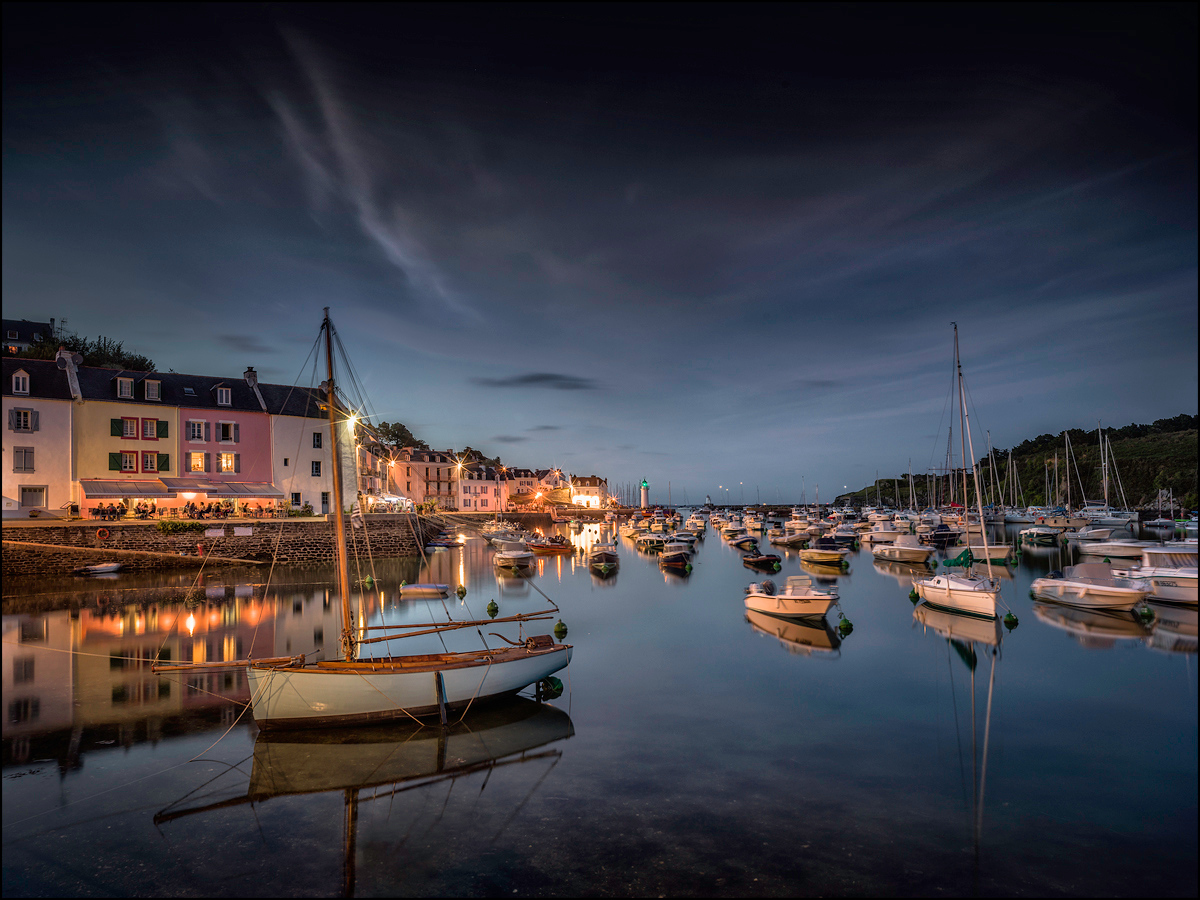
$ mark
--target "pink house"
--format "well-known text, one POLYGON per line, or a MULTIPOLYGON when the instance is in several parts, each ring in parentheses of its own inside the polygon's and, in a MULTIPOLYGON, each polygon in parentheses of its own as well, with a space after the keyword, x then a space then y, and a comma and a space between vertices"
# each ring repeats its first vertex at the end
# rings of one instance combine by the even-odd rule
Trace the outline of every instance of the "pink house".
POLYGON ((164 392, 169 392, 173 403, 178 405, 178 478, 163 479, 169 489, 178 492, 178 505, 224 500, 267 506, 283 500, 283 493, 272 485, 271 423, 265 404, 258 390, 256 373, 250 367, 242 379, 226 379, 173 373, 162 375, 164 392))

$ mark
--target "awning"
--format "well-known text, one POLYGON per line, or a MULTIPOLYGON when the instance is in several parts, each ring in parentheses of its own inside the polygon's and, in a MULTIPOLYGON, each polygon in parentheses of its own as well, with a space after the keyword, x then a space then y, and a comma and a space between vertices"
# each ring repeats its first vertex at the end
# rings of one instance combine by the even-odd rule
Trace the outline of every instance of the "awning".
POLYGON ((228 499, 266 499, 277 500, 284 499, 285 495, 271 483, 225 482, 206 481, 198 479, 176 478, 163 478, 162 481, 172 490, 178 492, 192 492, 206 494, 209 498, 228 499))
POLYGON ((175 490, 164 484, 163 480, 147 480, 112 481, 96 479, 81 479, 81 486, 86 499, 123 499, 134 498, 157 499, 175 498, 176 494, 175 490))

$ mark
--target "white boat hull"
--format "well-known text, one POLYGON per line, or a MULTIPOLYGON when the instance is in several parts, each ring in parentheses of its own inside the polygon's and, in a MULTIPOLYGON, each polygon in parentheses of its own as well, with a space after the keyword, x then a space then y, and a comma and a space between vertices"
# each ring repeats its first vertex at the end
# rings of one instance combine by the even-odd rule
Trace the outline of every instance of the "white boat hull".
POLYGON ((745 605, 747 609, 776 616, 800 616, 809 617, 826 615, 829 609, 836 601, 832 596, 795 597, 784 595, 768 595, 755 592, 745 596, 745 605))
POLYGON ((297 728, 356 725, 439 713, 438 674, 444 683, 444 703, 447 709, 495 696, 513 693, 552 674, 570 663, 572 646, 557 645, 547 650, 514 649, 495 651, 501 662, 482 654, 472 664, 440 669, 417 666, 408 671, 388 670, 386 660, 363 660, 356 664, 329 664, 300 667, 248 667, 248 675, 254 718, 261 728, 297 728), (378 671, 371 671, 371 662, 377 663, 378 671))
POLYGON ((996 618, 996 601, 1000 591, 998 586, 990 587, 986 581, 975 581, 952 575, 937 575, 929 579, 914 581, 914 587, 921 598, 931 605, 955 611, 988 618, 996 618))
POLYGON ((916 547, 892 545, 872 549, 873 556, 880 560, 920 564, 926 563, 935 551, 933 547, 916 547))
POLYGON ((1037 597, 1089 608, 1131 609, 1148 596, 1148 591, 1141 588, 1099 585, 1056 578, 1038 578, 1032 583, 1031 590, 1037 597))

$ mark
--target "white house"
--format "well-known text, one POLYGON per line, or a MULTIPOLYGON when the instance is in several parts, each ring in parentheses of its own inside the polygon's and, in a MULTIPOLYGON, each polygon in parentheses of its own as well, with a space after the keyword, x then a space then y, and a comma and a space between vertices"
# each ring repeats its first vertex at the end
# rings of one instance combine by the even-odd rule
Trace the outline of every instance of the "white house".
POLYGON ((503 482, 496 468, 473 463, 462 467, 458 482, 459 497, 458 508, 464 511, 498 512, 504 510, 503 482))
POLYGON ((608 504, 607 480, 594 475, 592 476, 571 476, 572 501, 575 505, 593 508, 607 508, 608 504))
POLYGON ((3 413, 5 424, 3 444, 3 491, 5 516, 29 516, 33 510, 61 516, 71 501, 73 477, 72 438, 74 399, 72 391, 79 391, 55 361, 5 358, 3 362, 3 413))

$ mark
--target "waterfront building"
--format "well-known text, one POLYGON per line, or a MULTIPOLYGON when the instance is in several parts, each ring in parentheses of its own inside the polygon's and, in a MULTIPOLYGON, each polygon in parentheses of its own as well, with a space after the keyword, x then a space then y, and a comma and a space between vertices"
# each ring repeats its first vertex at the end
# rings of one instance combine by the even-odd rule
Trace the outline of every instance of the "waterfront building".
POLYGON ((76 498, 73 494, 72 438, 74 399, 67 375, 54 361, 6 358, 3 362, 3 414, 6 425, 3 442, 3 481, 4 515, 9 516, 28 516, 32 511, 59 514, 76 498))
POLYGON ((608 497, 607 480, 593 474, 592 476, 571 476, 571 483, 572 501, 575 505, 593 508, 608 508, 608 497))
POLYGON ((456 509, 458 502, 458 474, 464 466, 452 450, 439 451, 402 448, 397 455, 393 469, 394 494, 412 499, 416 504, 432 503, 443 509, 456 509))
POLYGON ((249 503, 271 506, 284 499, 284 493, 273 485, 271 419, 253 368, 248 368, 241 380, 171 373, 161 376, 164 400, 178 404, 179 427, 177 431, 176 452, 181 465, 178 477, 159 478, 176 496, 168 505, 182 505, 190 501, 199 504, 228 500, 239 506, 249 503))
MULTIPOLYGON (((282 493, 284 505, 298 511, 307 503, 315 514, 331 513, 332 480, 329 423, 324 407, 326 401, 317 390, 264 383, 257 385, 270 414, 272 483, 282 493)), ((350 500, 344 503, 344 508, 349 508, 350 500)))
POLYGON ((502 499, 505 509, 516 508, 525 509, 532 503, 536 504, 540 503, 541 495, 537 473, 533 470, 526 468, 513 467, 502 470, 502 499))
POLYGON ((82 401, 74 406, 71 450, 74 461, 74 478, 80 491, 75 498, 84 514, 100 502, 131 507, 139 501, 169 502, 176 496, 159 478, 177 476, 179 456, 176 441, 179 425, 178 401, 164 393, 164 377, 159 373, 90 367, 76 364, 64 351, 59 356, 69 377, 76 377, 82 401))
POLYGON ((504 509, 503 482, 500 472, 496 467, 473 463, 460 468, 458 484, 460 495, 457 507, 464 511, 496 512, 504 509))

